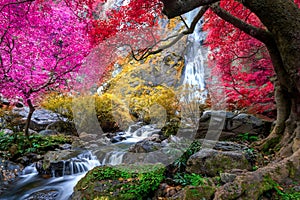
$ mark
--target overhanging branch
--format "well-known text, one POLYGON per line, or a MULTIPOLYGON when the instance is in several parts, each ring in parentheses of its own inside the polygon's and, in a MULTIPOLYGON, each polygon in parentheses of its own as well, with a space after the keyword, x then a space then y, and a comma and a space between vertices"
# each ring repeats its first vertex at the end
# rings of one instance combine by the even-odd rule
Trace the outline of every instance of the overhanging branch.
POLYGON ((261 28, 256 27, 251 25, 240 19, 232 15, 228 12, 220 7, 219 4, 220 3, 215 3, 211 5, 210 6, 210 7, 214 13, 224 20, 230 23, 247 34, 266 44, 271 42, 269 41, 274 39, 272 39, 272 34, 268 31, 261 28))
POLYGON ((192 10, 201 6, 206 6, 216 2, 218 2, 221 0, 160 0, 162 1, 164 5, 163 12, 168 18, 173 18, 177 16, 179 16, 192 10))
POLYGON ((153 50, 158 44, 162 42, 162 40, 157 42, 153 45, 145 50, 143 54, 141 55, 140 56, 135 54, 133 50, 133 48, 131 48, 131 52, 134 59, 137 60, 141 60, 151 55, 157 54, 166 49, 169 48, 175 44, 183 37, 186 35, 191 34, 193 33, 198 22, 205 13, 208 10, 209 6, 203 6, 194 18, 189 28, 184 31, 180 32, 179 34, 174 37, 175 36, 170 36, 174 39, 168 43, 162 46, 155 50, 153 50), (139 56, 139 58, 137 57, 139 56))

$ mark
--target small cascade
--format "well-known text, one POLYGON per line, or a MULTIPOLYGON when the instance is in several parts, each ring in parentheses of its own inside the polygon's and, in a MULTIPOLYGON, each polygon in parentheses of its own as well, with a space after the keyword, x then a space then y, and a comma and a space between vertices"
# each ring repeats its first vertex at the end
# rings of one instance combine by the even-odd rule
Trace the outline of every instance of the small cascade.
POLYGON ((128 130, 123 133, 121 133, 122 137, 126 138, 126 140, 121 141, 124 143, 135 143, 153 135, 160 132, 160 128, 155 128, 157 127, 156 124, 145 125, 141 125, 141 123, 136 123, 138 124, 131 125, 128 129, 128 130))
POLYGON ((95 167, 100 165, 100 163, 94 155, 90 151, 86 151, 73 158, 65 161, 59 162, 64 165, 61 166, 62 171, 59 174, 58 171, 53 168, 52 173, 53 177, 46 179, 39 176, 35 164, 28 166, 24 169, 20 178, 15 184, 15 185, 6 192, 0 196, 0 199, 11 200, 19 200, 40 199, 42 196, 45 200, 45 196, 49 195, 49 199, 67 200, 73 192, 73 188, 77 183, 86 173, 88 171, 95 167), (57 176, 60 174, 62 176, 57 176))
POLYGON ((106 155, 102 162, 102 165, 117 165, 122 164, 123 160, 123 156, 124 156, 126 152, 124 151, 113 151, 106 154, 106 155))
POLYGON ((123 163, 123 159, 126 154, 127 151, 130 146, 142 140, 155 134, 160 134, 158 133, 162 130, 159 128, 158 129, 156 124, 144 125, 143 123, 139 122, 129 126, 129 127, 125 132, 121 132, 116 135, 112 140, 114 141, 114 144, 111 144, 109 150, 102 150, 105 151, 104 156, 100 156, 102 157, 101 162, 102 165, 118 165, 123 163))
POLYGON ((95 156, 94 157, 90 151, 86 151, 73 158, 71 158, 68 160, 59 161, 59 162, 51 164, 51 173, 52 177, 58 177, 68 175, 72 175, 86 172, 95 167, 100 165, 100 163, 95 156))
POLYGON ((24 176, 32 174, 38 174, 38 172, 35 166, 35 164, 31 164, 31 165, 25 167, 22 171, 22 176, 24 176))

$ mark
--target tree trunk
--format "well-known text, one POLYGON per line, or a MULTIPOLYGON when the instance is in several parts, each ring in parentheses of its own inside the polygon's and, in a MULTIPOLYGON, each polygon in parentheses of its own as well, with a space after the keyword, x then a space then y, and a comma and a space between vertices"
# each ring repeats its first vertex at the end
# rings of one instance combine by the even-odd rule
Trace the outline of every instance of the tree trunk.
MULTIPOLYGON (((261 149, 268 150, 272 149, 276 154, 277 161, 273 162, 266 166, 254 172, 249 172, 237 177, 235 181, 228 183, 217 189, 214 199, 218 200, 225 199, 260 199, 261 195, 273 187, 269 179, 271 178, 280 183, 288 179, 296 181, 300 181, 300 10, 292 0, 236 0, 255 13, 271 34, 271 39, 265 44, 270 54, 277 78, 275 85, 275 97, 277 109, 277 118, 276 125, 269 136, 263 142, 260 146, 261 149)), ((169 18, 181 15, 190 10, 199 6, 207 5, 208 0, 172 0, 161 0, 165 3, 164 12, 169 18), (181 5, 186 8, 180 8, 181 5)), ((210 2, 217 2, 212 0, 210 2)))
POLYGON ((29 107, 29 112, 27 117, 25 126, 24 131, 25 135, 30 143, 29 134, 29 128, 31 120, 33 113, 35 110, 35 109, 30 99, 29 100, 28 98, 27 103, 29 107))
POLYGON ((271 148, 280 149, 279 155, 284 156, 289 156, 300 148, 299 142, 298 141, 300 137, 299 131, 300 115, 300 47, 300 10, 292 1, 282 0, 244 0, 243 4, 256 14, 262 22, 272 34, 275 44, 266 44, 269 51, 278 80, 275 87, 276 88, 275 97, 277 105, 277 122, 275 128, 262 146, 263 149, 271 148))

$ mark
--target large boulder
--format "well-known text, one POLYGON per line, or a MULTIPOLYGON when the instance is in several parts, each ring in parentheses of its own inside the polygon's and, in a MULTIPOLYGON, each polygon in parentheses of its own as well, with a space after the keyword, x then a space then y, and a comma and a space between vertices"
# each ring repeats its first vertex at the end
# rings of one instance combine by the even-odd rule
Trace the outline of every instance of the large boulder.
POLYGON ((46 127, 46 130, 52 130, 57 132, 60 133, 67 135, 73 135, 78 136, 77 130, 74 123, 69 121, 59 120, 60 121, 56 121, 50 124, 46 127))
POLYGON ((195 137, 199 139, 207 137, 208 130, 217 130, 221 129, 222 131, 219 139, 222 140, 234 139, 237 135, 244 134, 254 135, 256 136, 261 135, 265 136, 269 134, 273 122, 265 120, 260 119, 252 115, 246 114, 244 113, 236 114, 232 112, 220 111, 213 111, 209 110, 204 112, 200 118, 197 133, 195 137), (220 124, 211 124, 215 121, 220 121, 220 124), (211 120, 214 118, 216 120, 211 120))
POLYGON ((251 170, 252 168, 251 161, 250 163, 248 159, 247 158, 246 152, 240 151, 224 151, 212 149, 201 149, 201 150, 194 154, 188 159, 186 171, 192 173, 200 174, 212 177, 219 175, 220 172, 225 172, 229 171, 233 169, 242 169, 251 170))
MULTIPOLYGON (((58 114, 48 110, 44 109, 36 109, 33 114, 31 120, 30 126, 29 128, 36 131, 40 131, 46 129, 47 126, 54 123, 55 122, 62 121, 66 121, 66 119, 62 117, 58 114)), ((20 121, 24 122, 27 118, 29 112, 29 108, 28 107, 18 108, 17 107, 13 109, 12 112, 15 116, 20 116, 20 121)))
POLYGON ((161 148, 161 144, 157 142, 149 140, 143 140, 136 143, 136 144, 130 147, 128 151, 134 153, 147 153, 155 151, 160 149, 161 148))

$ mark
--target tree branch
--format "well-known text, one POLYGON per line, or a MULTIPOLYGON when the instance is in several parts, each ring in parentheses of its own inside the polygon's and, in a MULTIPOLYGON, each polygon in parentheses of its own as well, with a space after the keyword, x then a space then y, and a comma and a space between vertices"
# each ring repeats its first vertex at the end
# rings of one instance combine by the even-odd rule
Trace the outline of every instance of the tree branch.
POLYGON ((214 13, 224 20, 230 23, 247 34, 266 44, 270 43, 270 40, 273 40, 272 34, 268 31, 251 25, 240 19, 232 15, 228 12, 220 7, 219 4, 220 3, 215 3, 211 5, 210 6, 210 7, 214 13))
POLYGON ((206 6, 216 2, 218 2, 221 0, 160 0, 162 1, 164 5, 163 12, 168 18, 173 18, 177 16, 179 16, 192 10, 198 7, 202 6, 206 6))
MULTIPOLYGON (((180 39, 186 35, 191 34, 193 33, 198 22, 205 13, 208 10, 209 6, 203 6, 198 13, 194 18, 189 28, 181 32, 171 41, 167 44, 162 46, 155 50, 152 49, 159 44, 162 40, 159 41, 150 47, 145 50, 143 54, 138 58, 136 54, 134 52, 132 48, 131 49, 132 55, 135 60, 141 60, 151 55, 153 55, 159 53, 164 50, 171 47, 172 46, 177 43, 180 39)), ((171 36, 172 39, 175 36, 171 36)), ((167 40, 169 39, 171 38, 167 38, 167 40)))

